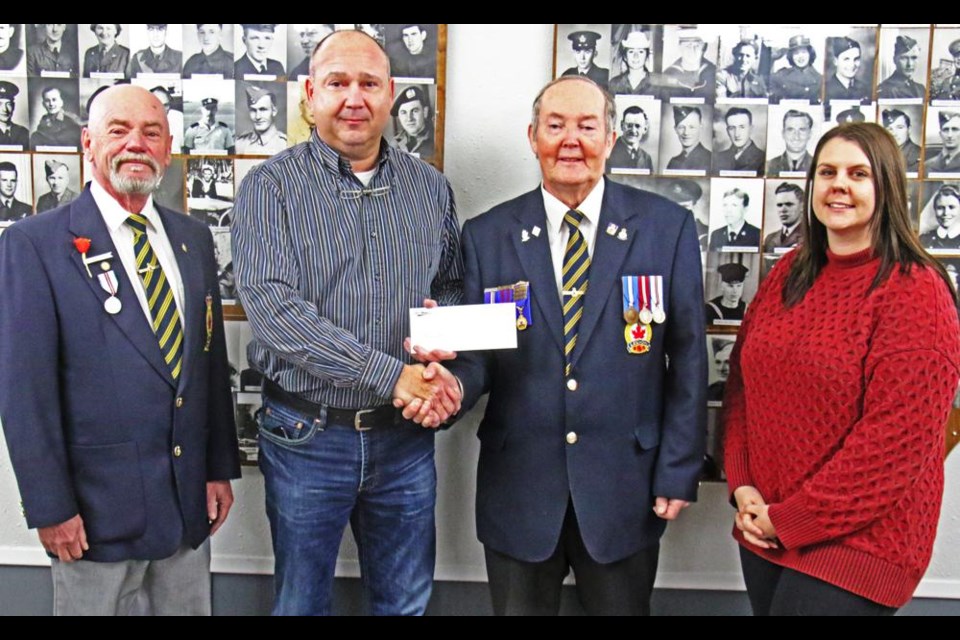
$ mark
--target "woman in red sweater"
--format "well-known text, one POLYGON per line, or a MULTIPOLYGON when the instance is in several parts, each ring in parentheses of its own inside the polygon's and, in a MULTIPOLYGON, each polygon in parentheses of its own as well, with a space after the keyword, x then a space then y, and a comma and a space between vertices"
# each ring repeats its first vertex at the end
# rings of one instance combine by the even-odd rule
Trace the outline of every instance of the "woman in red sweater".
POLYGON ((909 223, 904 162, 893 138, 876 124, 843 124, 822 136, 807 179, 811 211, 803 245, 783 258, 765 281, 747 313, 732 358, 725 400, 725 466, 730 490, 737 507, 735 530, 748 592, 755 615, 890 615, 910 599, 930 560, 939 515, 943 486, 944 427, 960 375, 960 339, 956 295, 943 268, 925 253, 909 223))

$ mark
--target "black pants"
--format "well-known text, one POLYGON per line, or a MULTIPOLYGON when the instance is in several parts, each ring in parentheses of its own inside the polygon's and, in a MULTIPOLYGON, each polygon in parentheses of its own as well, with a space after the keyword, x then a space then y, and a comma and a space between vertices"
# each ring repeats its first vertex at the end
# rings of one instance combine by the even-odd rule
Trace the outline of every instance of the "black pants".
POLYGON ((649 615, 651 595, 658 565, 659 544, 641 550, 628 558, 609 564, 598 563, 589 556, 582 539, 572 503, 568 507, 557 547, 551 557, 542 562, 524 562, 485 547, 485 556, 489 583, 495 615, 529 615, 554 616, 559 613, 562 583, 571 568, 574 572, 579 600, 589 615, 649 615))
POLYGON ((893 616, 898 609, 885 606, 813 577, 775 564, 740 546, 741 564, 749 598, 755 616, 893 616))

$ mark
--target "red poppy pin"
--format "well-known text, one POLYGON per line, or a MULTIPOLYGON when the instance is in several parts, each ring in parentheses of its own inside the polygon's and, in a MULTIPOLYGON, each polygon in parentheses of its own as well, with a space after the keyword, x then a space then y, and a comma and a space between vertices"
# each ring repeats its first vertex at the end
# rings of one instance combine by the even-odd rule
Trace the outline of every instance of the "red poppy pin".
POLYGON ((84 237, 77 237, 72 241, 77 251, 81 254, 88 276, 92 278, 92 274, 86 261, 86 257, 91 245, 91 239, 84 237))

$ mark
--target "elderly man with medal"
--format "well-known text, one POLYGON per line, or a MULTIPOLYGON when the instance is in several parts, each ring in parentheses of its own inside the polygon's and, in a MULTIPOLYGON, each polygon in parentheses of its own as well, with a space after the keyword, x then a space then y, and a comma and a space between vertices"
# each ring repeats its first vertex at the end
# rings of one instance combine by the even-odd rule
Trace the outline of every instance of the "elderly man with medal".
POLYGON ((692 213, 665 198, 603 179, 603 171, 616 139, 611 96, 588 78, 567 76, 548 84, 536 99, 528 141, 541 166, 542 185, 466 222, 463 232, 466 303, 513 301, 517 314, 517 349, 462 351, 447 364, 463 383, 464 407, 470 407, 486 392, 490 396, 478 434, 481 441, 477 491, 477 535, 484 545, 494 613, 556 615, 562 580, 572 568, 582 603, 590 614, 647 614, 664 526, 695 498, 704 453, 707 369, 699 241, 692 213))

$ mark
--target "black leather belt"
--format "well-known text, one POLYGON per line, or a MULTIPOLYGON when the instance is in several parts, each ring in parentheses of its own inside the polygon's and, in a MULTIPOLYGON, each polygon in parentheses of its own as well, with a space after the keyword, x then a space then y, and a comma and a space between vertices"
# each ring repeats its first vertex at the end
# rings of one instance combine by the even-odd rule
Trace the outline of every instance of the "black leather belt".
POLYGON ((351 426, 358 431, 364 431, 394 426, 401 423, 403 419, 400 411, 391 405, 383 405, 367 409, 340 409, 312 402, 284 390, 272 380, 264 378, 262 388, 264 397, 303 413, 318 417, 325 412, 327 425, 335 424, 351 426))

